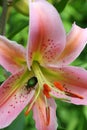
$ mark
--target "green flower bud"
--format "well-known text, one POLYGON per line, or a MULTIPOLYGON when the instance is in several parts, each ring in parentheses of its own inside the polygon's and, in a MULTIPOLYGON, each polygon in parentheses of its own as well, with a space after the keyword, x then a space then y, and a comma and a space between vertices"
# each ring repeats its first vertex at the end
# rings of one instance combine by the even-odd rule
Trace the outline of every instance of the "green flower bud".
POLYGON ((28 0, 15 0, 15 3, 13 5, 15 9, 16 9, 21 13, 25 15, 29 16, 29 5, 28 0))

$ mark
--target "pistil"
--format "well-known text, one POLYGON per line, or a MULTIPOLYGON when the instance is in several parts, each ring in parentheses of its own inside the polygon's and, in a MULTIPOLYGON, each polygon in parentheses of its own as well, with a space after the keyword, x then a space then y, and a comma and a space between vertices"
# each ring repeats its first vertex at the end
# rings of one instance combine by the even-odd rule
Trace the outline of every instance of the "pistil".
POLYGON ((40 67, 38 63, 36 62, 34 62, 32 66, 32 68, 36 78, 37 78, 39 86, 40 86, 42 90, 43 87, 43 85, 46 81, 46 80, 40 69, 40 67))

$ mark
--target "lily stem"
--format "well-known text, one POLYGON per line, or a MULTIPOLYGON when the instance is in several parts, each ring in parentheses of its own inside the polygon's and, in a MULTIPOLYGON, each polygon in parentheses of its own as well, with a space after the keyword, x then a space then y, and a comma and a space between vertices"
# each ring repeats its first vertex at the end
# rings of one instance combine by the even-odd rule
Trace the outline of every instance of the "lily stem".
POLYGON ((2 13, 0 19, 0 34, 3 35, 5 34, 5 30, 6 20, 7 11, 8 7, 7 4, 7 0, 3 0, 3 6, 2 13))

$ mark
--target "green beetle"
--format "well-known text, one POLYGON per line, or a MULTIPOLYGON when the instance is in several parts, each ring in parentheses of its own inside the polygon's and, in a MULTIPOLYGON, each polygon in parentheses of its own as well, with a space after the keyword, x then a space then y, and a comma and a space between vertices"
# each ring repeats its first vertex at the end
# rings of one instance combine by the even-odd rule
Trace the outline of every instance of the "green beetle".
POLYGON ((27 90, 31 88, 34 88, 37 83, 38 82, 36 77, 33 77, 29 79, 26 85, 27 90))

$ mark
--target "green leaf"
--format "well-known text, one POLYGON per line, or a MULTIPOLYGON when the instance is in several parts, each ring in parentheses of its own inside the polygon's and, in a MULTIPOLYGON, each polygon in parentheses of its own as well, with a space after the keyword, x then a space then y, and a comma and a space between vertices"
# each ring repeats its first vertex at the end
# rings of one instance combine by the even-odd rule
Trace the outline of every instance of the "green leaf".
POLYGON ((0 6, 2 6, 2 4, 3 0, 0 0, 0 6))
POLYGON ((56 1, 55 0, 54 5, 58 10, 60 12, 62 12, 67 4, 69 0, 59 0, 61 1, 56 1))
POLYGON ((13 122, 11 125, 6 128, 2 129, 3 130, 24 130, 25 121, 24 117, 24 113, 22 112, 13 122))
POLYGON ((10 35, 6 36, 10 39, 12 39, 15 35, 21 31, 26 27, 28 26, 29 22, 27 21, 21 20, 23 21, 19 23, 21 24, 16 24, 16 25, 15 29, 12 29, 11 33, 8 34, 10 35))
POLYGON ((2 84, 2 83, 5 79, 4 73, 4 69, 0 66, 0 84, 2 84))
POLYGON ((6 78, 2 75, 0 75, 0 86, 2 84, 5 79, 6 78))

